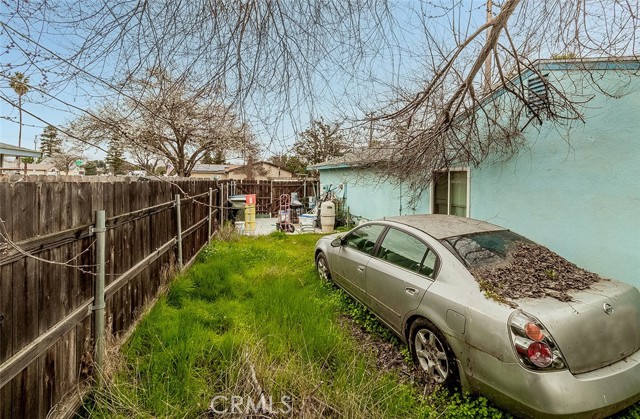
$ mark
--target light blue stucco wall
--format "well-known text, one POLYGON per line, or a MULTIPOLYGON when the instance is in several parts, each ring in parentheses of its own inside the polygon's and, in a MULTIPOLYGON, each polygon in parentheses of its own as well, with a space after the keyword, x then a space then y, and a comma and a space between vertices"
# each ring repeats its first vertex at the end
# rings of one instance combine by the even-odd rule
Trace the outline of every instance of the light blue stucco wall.
MULTIPOLYGON (((503 160, 489 159, 478 168, 470 168, 470 216, 504 226, 546 246, 576 264, 604 276, 619 279, 640 287, 640 76, 604 71, 585 77, 580 71, 562 73, 555 81, 571 87, 582 99, 591 99, 580 108, 584 121, 574 120, 563 126, 546 121, 541 125, 529 125, 524 133, 524 145, 516 156, 503 160)), ((377 182, 378 175, 347 168, 320 171, 321 184, 347 184, 346 194, 351 213, 371 219, 400 214, 400 187, 389 182, 377 182)), ((403 204, 402 214, 430 213, 429 193, 425 191, 414 210, 403 204)))
POLYGON ((584 94, 592 94, 593 98, 581 109, 585 122, 575 120, 565 126, 545 122, 542 126, 528 128, 525 133, 526 143, 517 155, 505 161, 483 164, 480 168, 471 170, 470 193, 470 217, 487 220, 514 230, 548 247, 574 263, 604 276, 616 278, 640 287, 640 78, 612 73, 600 75, 599 87, 604 88, 608 94, 604 94, 591 85, 580 86, 584 94))
POLYGON ((339 198, 346 197, 346 204, 349 208, 350 213, 354 216, 371 220, 388 216, 405 215, 421 213, 427 213, 429 209, 429 194, 427 190, 412 203, 412 196, 406 186, 390 181, 380 181, 378 176, 372 172, 345 168, 320 170, 320 184, 332 187, 339 198))

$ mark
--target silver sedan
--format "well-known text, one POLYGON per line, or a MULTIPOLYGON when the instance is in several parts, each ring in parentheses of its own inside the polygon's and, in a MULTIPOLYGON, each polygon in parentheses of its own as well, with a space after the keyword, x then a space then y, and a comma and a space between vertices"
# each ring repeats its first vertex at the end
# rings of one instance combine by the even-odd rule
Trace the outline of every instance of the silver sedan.
POLYGON ((623 409, 640 399, 640 292, 633 286, 615 280, 601 280, 583 290, 570 290, 566 299, 545 296, 510 299, 494 298, 471 273, 477 267, 507 262, 509 248, 528 240, 499 226, 466 218, 438 215, 417 215, 396 217, 365 223, 347 233, 324 236, 316 244, 315 259, 319 276, 332 280, 371 310, 408 345, 415 361, 433 381, 445 385, 460 385, 465 391, 478 392, 518 415, 530 417, 569 416, 602 417, 623 409), (458 243, 466 243, 466 248, 461 248, 458 243), (488 259, 477 255, 490 254, 488 259))

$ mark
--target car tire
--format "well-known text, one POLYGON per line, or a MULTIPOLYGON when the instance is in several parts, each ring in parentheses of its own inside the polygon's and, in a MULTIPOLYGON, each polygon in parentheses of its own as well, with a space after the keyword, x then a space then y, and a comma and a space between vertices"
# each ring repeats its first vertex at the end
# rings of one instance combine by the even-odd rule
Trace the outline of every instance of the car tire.
POLYGON ((455 388, 459 386, 459 375, 456 360, 452 350, 445 338, 438 328, 429 321, 421 317, 412 323, 409 334, 409 348, 415 363, 425 374, 428 380, 434 384, 449 388, 455 388))
POLYGON ((331 281, 331 275, 327 261, 326 257, 323 253, 319 253, 316 258, 316 270, 320 278, 325 281, 331 281))

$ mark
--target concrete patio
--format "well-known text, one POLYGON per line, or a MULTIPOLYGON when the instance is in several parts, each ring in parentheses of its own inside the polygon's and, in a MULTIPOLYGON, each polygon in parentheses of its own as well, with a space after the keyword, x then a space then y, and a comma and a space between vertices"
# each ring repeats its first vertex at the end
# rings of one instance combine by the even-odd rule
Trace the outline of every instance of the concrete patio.
MULTIPOLYGON (((274 217, 275 218, 256 218, 256 228, 253 234, 257 236, 263 235, 267 235, 277 230, 276 225, 278 219, 274 217)), ((316 228, 312 231, 308 229, 304 231, 301 230, 300 224, 294 224, 295 230, 293 234, 316 233, 322 233, 322 229, 316 228)), ((244 234, 248 234, 245 231, 244 234)))

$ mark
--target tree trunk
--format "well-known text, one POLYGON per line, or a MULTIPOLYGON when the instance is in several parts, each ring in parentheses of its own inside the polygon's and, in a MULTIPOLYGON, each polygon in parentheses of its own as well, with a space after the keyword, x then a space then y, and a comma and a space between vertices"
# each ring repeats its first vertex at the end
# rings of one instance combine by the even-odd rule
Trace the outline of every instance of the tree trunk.
POLYGON ((22 104, 21 99, 22 95, 18 95, 19 97, 18 107, 19 109, 19 130, 18 143, 18 147, 21 147, 22 124, 22 104))

